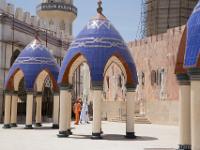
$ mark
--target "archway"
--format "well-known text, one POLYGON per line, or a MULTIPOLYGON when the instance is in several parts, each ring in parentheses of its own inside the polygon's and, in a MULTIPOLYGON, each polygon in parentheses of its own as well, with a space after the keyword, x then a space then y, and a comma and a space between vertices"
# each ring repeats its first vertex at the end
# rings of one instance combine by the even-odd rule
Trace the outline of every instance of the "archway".
POLYGON ((25 87, 24 76, 19 83, 18 95, 18 99, 17 112, 18 120, 17 118, 18 123, 25 123, 26 110, 26 106, 27 94, 25 87))
POLYGON ((51 80, 49 76, 47 76, 44 82, 44 85, 42 93, 42 111, 43 121, 49 121, 47 120, 52 119, 53 115, 53 93, 51 80))
MULTIPOLYGON (((81 105, 87 107, 88 110, 88 104, 90 109, 91 110, 92 108, 91 109, 92 103, 92 99, 90 95, 89 96, 90 90, 90 72, 88 64, 85 62, 83 62, 77 67, 73 74, 72 81, 72 114, 72 118, 75 118, 75 116, 74 112, 73 107, 76 102, 77 99, 81 99, 81 105)), ((91 116, 92 115, 92 111, 90 111, 89 115, 91 116)))
POLYGON ((107 68, 104 74, 104 98, 102 104, 102 108, 103 118, 110 121, 122 121, 126 120, 126 93, 125 76, 122 69, 120 67, 116 62, 112 62, 107 68))
POLYGON ((52 78, 52 77, 50 73, 46 70, 44 70, 40 72, 40 73, 37 77, 35 83, 35 110, 35 126, 38 127, 42 126, 42 122, 51 122, 53 121, 54 128, 56 128, 58 127, 58 123, 59 103, 59 98, 57 95, 58 89, 55 83, 57 82, 52 78))

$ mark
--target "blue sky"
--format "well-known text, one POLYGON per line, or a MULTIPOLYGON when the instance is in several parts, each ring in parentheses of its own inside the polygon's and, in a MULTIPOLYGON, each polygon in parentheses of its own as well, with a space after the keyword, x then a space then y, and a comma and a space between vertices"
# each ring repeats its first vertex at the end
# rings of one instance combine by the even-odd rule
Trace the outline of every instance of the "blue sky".
MULTIPOLYGON (((137 33, 140 20, 141 6, 141 0, 103 0, 104 15, 111 21, 121 34, 123 36, 126 41, 131 41, 135 39, 137 33)), ((78 9, 78 16, 74 23, 74 27, 73 31, 75 37, 78 33, 88 21, 90 18, 96 15, 97 1, 98 0, 74 0, 75 5, 78 9)), ((34 16, 36 7, 40 2, 40 0, 8 0, 6 1, 14 4, 16 5, 14 6, 21 7, 25 10, 31 12, 34 16)))

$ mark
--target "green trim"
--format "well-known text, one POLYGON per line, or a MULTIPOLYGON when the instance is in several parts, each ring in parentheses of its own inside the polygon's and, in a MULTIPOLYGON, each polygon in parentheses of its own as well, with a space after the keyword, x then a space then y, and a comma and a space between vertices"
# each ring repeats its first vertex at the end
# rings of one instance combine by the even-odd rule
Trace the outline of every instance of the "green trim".
POLYGON ((178 81, 179 85, 190 85, 190 78, 188 74, 177 74, 176 77, 178 81))
POLYGON ((99 90, 103 91, 103 81, 92 81, 91 84, 91 89, 94 90, 99 90))
POLYGON ((64 84, 60 85, 60 90, 66 90, 71 91, 73 89, 73 85, 69 84, 64 84))
POLYGON ((191 68, 193 69, 188 69, 188 73, 190 77, 191 80, 196 81, 200 81, 200 68, 191 68))

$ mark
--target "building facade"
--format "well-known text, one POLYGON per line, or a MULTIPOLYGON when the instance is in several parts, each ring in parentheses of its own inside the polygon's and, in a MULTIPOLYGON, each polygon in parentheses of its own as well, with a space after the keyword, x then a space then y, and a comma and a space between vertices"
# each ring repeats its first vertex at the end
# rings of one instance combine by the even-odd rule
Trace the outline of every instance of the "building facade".
POLYGON ((194 8, 198 1, 199 0, 143 0, 143 15, 142 17, 143 21, 142 26, 143 24, 143 32, 144 36, 150 36, 166 32, 169 28, 179 27, 180 26, 185 25, 192 12, 193 8, 194 8))
POLYGON ((176 63, 176 58, 179 47, 179 45, 185 26, 170 29, 165 33, 153 36, 140 40, 129 43, 129 47, 134 58, 137 68, 138 72, 139 84, 137 90, 137 101, 138 111, 147 116, 150 121, 154 123, 169 124, 178 124, 178 112, 179 108, 178 103, 178 84, 176 80, 176 76, 174 71, 176 63))

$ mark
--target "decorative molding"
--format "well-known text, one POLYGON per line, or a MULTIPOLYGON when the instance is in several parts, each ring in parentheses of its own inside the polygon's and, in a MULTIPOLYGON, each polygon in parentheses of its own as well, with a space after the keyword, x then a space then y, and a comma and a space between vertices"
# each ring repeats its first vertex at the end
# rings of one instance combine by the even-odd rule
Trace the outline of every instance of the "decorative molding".
POLYGON ((126 84, 127 93, 128 92, 136 92, 137 85, 131 84, 126 84))
POLYGON ((93 19, 89 21, 87 25, 87 30, 94 29, 101 29, 99 28, 104 27, 108 29, 109 30, 110 30, 112 26, 111 22, 105 19, 104 20, 100 19, 102 20, 98 19, 93 19))
POLYGON ((91 81, 91 89, 94 90, 99 90, 103 91, 103 81, 91 81))
POLYGON ((85 48, 112 48, 127 49, 127 47, 124 41, 116 38, 109 38, 103 37, 99 38, 98 36, 98 38, 94 37, 89 37, 87 38, 79 38, 72 42, 70 46, 70 49, 85 48))
POLYGON ((60 91, 63 90, 71 91, 73 89, 73 85, 69 84, 61 84, 60 87, 60 91))
POLYGON ((177 74, 176 77, 178 81, 179 85, 190 85, 190 78, 188 74, 177 74))
POLYGON ((192 69, 188 69, 188 75, 190 76, 190 80, 195 81, 200 81, 200 68, 190 68, 192 69))
POLYGON ((50 58, 42 57, 21 57, 17 58, 14 64, 46 64, 54 66, 56 66, 56 65, 55 61, 50 58))

